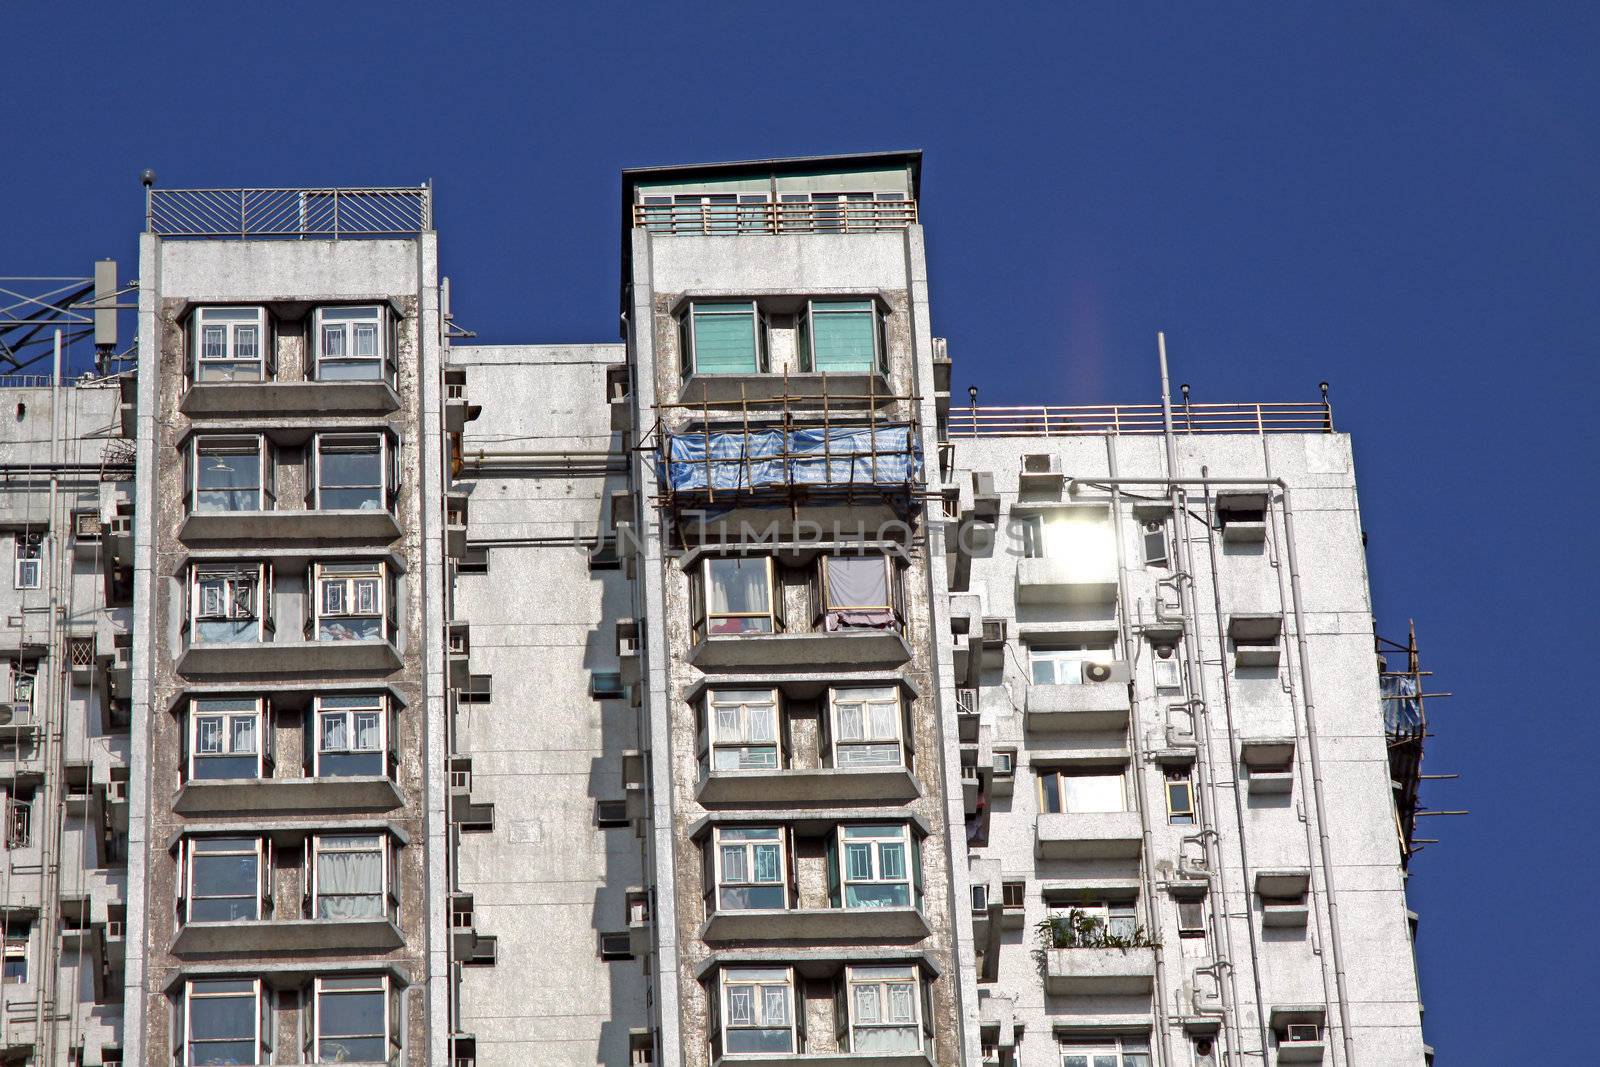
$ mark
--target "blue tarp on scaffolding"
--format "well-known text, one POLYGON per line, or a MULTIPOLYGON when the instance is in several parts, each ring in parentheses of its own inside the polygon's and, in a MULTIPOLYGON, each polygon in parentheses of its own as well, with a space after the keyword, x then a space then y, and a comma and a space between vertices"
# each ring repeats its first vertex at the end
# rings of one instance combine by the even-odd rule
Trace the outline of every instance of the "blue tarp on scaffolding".
POLYGON ((742 491, 793 486, 846 487, 876 487, 908 485, 919 480, 923 471, 919 440, 907 423, 875 427, 839 427, 784 430, 777 428, 674 435, 667 439, 665 480, 672 491, 742 491))
POLYGON ((1416 679, 1409 675, 1396 674, 1380 676, 1380 689, 1386 730, 1391 733, 1410 733, 1422 727, 1422 714, 1416 679))

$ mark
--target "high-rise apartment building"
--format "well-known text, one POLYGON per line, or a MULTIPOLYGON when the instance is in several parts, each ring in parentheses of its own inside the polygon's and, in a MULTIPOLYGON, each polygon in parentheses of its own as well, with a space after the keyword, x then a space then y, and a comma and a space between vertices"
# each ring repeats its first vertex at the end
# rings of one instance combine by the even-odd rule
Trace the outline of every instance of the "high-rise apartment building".
POLYGON ((951 362, 930 318, 917 152, 626 170, 622 178, 620 344, 473 345, 452 323, 427 188, 226 192, 150 189, 139 267, 136 369, 71 385, 3 380, 0 786, 6 801, 4 1063, 523 1065, 796 1063, 896 1067, 1197 1067, 1262 1063, 1421 1064, 1425 1059, 1404 883, 1422 733, 1414 654, 1388 672, 1376 647, 1349 442, 1320 403, 1002 409, 950 404, 951 362))

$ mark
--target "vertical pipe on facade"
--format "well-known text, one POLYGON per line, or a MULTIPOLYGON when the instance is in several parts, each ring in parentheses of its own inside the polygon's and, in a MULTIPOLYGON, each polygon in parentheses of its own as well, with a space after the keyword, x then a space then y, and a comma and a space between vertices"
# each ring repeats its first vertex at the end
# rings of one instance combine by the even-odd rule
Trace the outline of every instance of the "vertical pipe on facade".
POLYGON ((54 330, 50 443, 50 475, 46 523, 49 578, 46 657, 50 667, 43 736, 45 789, 50 799, 39 838, 42 881, 39 911, 41 975, 37 977, 35 1025, 41 1064, 53 1064, 55 979, 59 969, 59 944, 54 924, 60 909, 56 900, 60 854, 60 832, 65 785, 61 757, 65 707, 58 636, 62 543, 57 518, 60 452, 60 394, 62 331, 54 330))
MULTIPOLYGON (((1167 1010, 1167 981, 1165 957, 1160 946, 1160 913, 1156 906, 1154 880, 1151 873, 1153 854, 1153 833, 1150 823, 1143 751, 1140 741, 1138 685, 1131 684, 1132 697, 1128 735, 1142 841, 1142 857, 1140 865, 1140 892, 1148 924, 1158 946, 1154 951, 1155 965, 1155 1028, 1158 1036, 1159 1064, 1165 1067, 1173 1066, 1167 1010)), ((1127 616, 1131 610, 1126 569, 1125 548, 1122 532, 1122 509, 1121 490, 1113 483, 1111 488, 1112 508, 1112 529, 1116 547, 1119 607, 1118 626, 1124 652, 1130 664, 1134 661, 1134 640, 1127 616)), ((1109 472, 1114 480, 1118 474, 1116 435, 1108 433, 1105 437, 1109 472)))

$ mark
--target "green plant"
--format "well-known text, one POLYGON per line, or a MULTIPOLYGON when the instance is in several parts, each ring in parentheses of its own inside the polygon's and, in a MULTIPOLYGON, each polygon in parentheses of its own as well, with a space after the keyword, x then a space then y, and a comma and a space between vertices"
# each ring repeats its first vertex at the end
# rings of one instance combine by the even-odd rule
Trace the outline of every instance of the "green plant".
POLYGON ((1124 951, 1136 948, 1160 948, 1160 942, 1149 937, 1145 927, 1136 925, 1130 934, 1112 932, 1104 919, 1072 907, 1063 915, 1054 915, 1039 922, 1035 927, 1037 946, 1033 954, 1042 974, 1046 966, 1048 952, 1057 949, 1092 948, 1112 948, 1124 951))

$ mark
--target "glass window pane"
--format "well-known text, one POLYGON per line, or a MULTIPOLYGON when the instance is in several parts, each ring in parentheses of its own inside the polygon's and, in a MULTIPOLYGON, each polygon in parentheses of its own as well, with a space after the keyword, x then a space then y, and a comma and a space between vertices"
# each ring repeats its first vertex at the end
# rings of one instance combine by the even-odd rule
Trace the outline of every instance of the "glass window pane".
POLYGON ((846 843, 844 851, 846 872, 845 876, 847 880, 864 880, 872 878, 872 845, 864 843, 846 843))
POLYGON ((694 306, 693 317, 694 343, 694 368, 697 373, 718 374, 751 374, 758 370, 754 309, 749 305, 699 305, 694 306))
POLYGON ((752 849, 754 856, 754 876, 752 881, 763 883, 776 883, 780 881, 780 848, 776 845, 754 845, 752 849))
POLYGON ((1113 775, 1069 775, 1062 778, 1065 794, 1065 810, 1069 812, 1086 813, 1120 812, 1126 809, 1122 774, 1113 775))
POLYGON ((710 609, 713 614, 738 613, 766 613, 769 609, 766 560, 739 558, 708 561, 710 593, 710 609))
POLYGON ((744 846, 723 846, 721 850, 721 860, 722 878, 724 882, 733 883, 749 882, 746 860, 746 852, 744 846))
POLYGON ((256 722, 254 717, 235 716, 230 719, 231 731, 231 751, 236 754, 254 754, 256 750, 256 722))
POLYGON ((880 1022, 879 1005, 879 989, 877 985, 857 985, 854 989, 854 1005, 855 1023, 860 1024, 871 1024, 880 1022))
POLYGON ((769 985, 762 988, 762 1022, 771 1025, 785 1025, 789 1022, 788 1001, 788 991, 786 987, 769 985))
POLYGON ((906 874, 904 845, 899 843, 887 843, 879 845, 879 856, 881 877, 885 879, 904 879, 906 874))
POLYGON ((726 995, 728 1014, 728 1022, 732 1025, 751 1025, 754 1021, 754 1002, 756 986, 730 986, 727 990, 726 995))
POLYGON ((812 369, 818 372, 870 372, 874 367, 874 338, 876 330, 875 313, 870 302, 826 303, 818 302, 813 305, 812 328, 812 369))
POLYGON ((339 325, 324 325, 322 332, 322 345, 320 354, 322 358, 340 358, 346 355, 345 340, 346 336, 344 328, 339 325))

